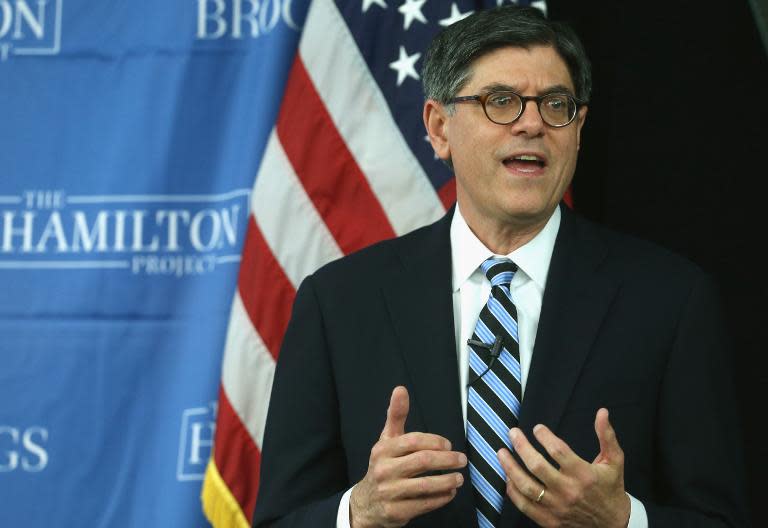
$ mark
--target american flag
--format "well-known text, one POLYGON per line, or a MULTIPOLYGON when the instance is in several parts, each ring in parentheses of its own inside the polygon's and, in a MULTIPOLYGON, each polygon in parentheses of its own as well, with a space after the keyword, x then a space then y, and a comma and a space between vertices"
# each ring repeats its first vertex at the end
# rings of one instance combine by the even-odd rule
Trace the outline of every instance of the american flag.
POLYGON ((262 440, 275 365, 297 288, 304 277, 326 263, 385 238, 395 237, 440 218, 455 200, 455 183, 449 170, 435 155, 423 129, 420 73, 426 48, 436 32, 477 10, 507 3, 534 5, 546 11, 545 2, 497 0, 312 0, 280 109, 253 186, 250 216, 225 347, 213 454, 206 473, 202 495, 205 514, 215 527, 250 526, 257 494, 262 440))

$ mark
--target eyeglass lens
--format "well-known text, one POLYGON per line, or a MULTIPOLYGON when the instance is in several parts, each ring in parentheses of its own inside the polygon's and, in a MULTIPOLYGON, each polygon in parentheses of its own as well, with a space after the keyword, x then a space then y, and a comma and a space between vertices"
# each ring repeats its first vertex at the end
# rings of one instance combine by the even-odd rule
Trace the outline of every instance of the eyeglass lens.
MULTIPOLYGON (((523 108, 523 102, 517 94, 510 92, 491 93, 485 100, 485 111, 489 119, 499 124, 508 124, 514 121, 521 115, 523 108)), ((552 94, 542 97, 537 107, 544 122, 552 126, 564 126, 572 120, 576 112, 576 105, 573 99, 563 94, 552 94)))

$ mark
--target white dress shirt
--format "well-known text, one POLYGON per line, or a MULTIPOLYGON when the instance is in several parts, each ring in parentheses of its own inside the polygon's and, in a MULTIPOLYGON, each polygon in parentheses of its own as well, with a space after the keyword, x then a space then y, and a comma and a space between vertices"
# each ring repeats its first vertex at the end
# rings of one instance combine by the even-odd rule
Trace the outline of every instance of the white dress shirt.
POLYGON ((480 312, 490 296, 491 286, 480 265, 491 256, 502 256, 510 258, 518 267, 510 285, 510 292, 518 314, 519 346, 521 373, 521 387, 524 394, 534 346, 543 296, 555 241, 560 223, 561 214, 558 208, 542 230, 530 241, 508 255, 496 255, 483 244, 470 229, 457 206, 451 225, 452 284, 456 347, 460 369, 460 387, 465 426, 466 421, 467 388, 469 365, 469 348, 466 344, 473 334, 480 312))
MULTIPOLYGON (((509 257, 518 267, 510 285, 511 296, 518 314, 519 346, 523 400, 535 342, 542 302, 552 255, 561 219, 560 208, 556 208, 546 225, 532 240, 507 255, 496 255, 481 242, 468 226, 457 204, 450 229, 452 268, 452 293, 456 347, 460 378, 460 393, 465 429, 466 422, 467 388, 469 365, 469 349, 465 342, 471 338, 481 310, 489 298, 491 286, 480 266, 487 259, 492 256, 509 257)), ((631 504, 631 510, 628 528, 648 528, 646 511, 642 503, 628 494, 631 504)), ((349 528, 349 507, 350 489, 342 496, 337 517, 337 528, 349 528)))

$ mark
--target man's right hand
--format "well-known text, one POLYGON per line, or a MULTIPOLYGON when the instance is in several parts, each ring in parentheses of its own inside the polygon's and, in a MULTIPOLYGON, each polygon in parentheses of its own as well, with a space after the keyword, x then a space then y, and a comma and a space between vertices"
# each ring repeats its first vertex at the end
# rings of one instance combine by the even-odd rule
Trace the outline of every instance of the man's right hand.
POLYGON ((428 472, 463 468, 468 463, 464 453, 451 451, 451 444, 446 438, 432 434, 416 432, 405 434, 404 429, 409 409, 409 396, 406 387, 399 386, 393 390, 384 427, 379 441, 372 447, 368 470, 364 478, 354 486, 350 499, 350 523, 353 528, 378 528, 403 526, 413 518, 443 506, 453 499, 459 486, 463 485, 463 476, 458 472, 437 475, 421 476, 428 472))

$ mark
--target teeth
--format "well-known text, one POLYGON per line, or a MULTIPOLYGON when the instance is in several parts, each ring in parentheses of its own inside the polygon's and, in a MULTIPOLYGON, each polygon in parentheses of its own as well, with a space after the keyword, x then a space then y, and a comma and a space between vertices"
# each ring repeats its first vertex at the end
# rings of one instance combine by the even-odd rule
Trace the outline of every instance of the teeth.
POLYGON ((538 157, 537 156, 529 155, 522 155, 520 156, 516 156, 515 159, 518 159, 524 161, 539 161, 538 157))

